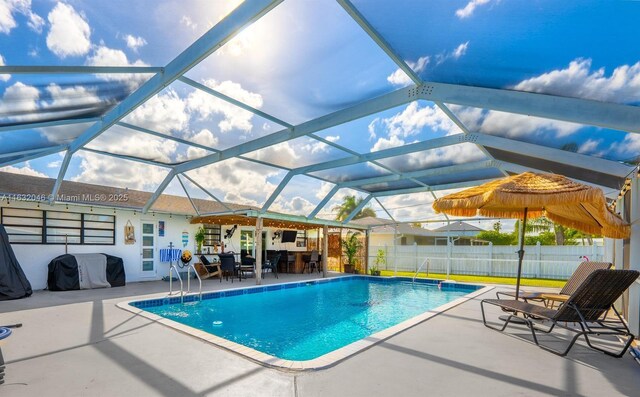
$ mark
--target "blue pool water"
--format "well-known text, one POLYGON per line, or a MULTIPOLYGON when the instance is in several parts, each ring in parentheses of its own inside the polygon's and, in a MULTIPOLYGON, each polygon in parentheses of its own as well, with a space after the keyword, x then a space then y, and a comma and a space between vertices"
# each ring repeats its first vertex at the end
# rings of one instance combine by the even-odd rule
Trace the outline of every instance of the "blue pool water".
POLYGON ((417 282, 412 284, 410 280, 355 276, 310 283, 295 283, 206 294, 201 302, 197 301, 181 304, 178 299, 135 302, 132 305, 172 320, 204 331, 279 358, 291 360, 308 360, 313 359, 435 308, 474 291, 480 287, 465 285, 447 285, 440 290, 437 283, 417 282))

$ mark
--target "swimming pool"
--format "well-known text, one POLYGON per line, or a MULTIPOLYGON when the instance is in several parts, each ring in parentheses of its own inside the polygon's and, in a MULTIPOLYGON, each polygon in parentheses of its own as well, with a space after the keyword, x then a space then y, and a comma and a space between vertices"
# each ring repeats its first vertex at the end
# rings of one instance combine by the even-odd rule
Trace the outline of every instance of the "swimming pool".
POLYGON ((479 290, 481 286, 445 283, 439 288, 437 280, 418 280, 414 283, 405 278, 387 278, 363 276, 351 276, 304 282, 238 289, 204 294, 201 302, 194 296, 188 296, 183 305, 177 297, 151 300, 128 302, 129 307, 141 309, 159 318, 183 325, 175 327, 183 331, 198 330, 195 335, 270 365, 290 367, 295 363, 306 362, 296 368, 324 366, 330 362, 330 354, 339 359, 400 331, 399 324, 404 329, 437 313, 446 305, 468 299, 470 294, 479 290), (367 338, 367 343, 358 344, 367 338))

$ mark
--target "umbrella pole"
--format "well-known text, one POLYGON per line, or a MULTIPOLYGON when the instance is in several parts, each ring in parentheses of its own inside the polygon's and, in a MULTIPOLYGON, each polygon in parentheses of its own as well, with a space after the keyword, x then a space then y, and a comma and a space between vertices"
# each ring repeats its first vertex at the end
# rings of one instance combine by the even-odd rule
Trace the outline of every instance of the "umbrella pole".
POLYGON ((522 224, 522 228, 520 232, 520 247, 518 251, 517 251, 519 259, 518 262, 517 276, 516 287, 515 299, 519 301, 519 293, 520 285, 522 270, 522 264, 525 252, 524 249, 525 232, 526 228, 527 216, 528 208, 525 207, 524 210, 523 220, 522 224))

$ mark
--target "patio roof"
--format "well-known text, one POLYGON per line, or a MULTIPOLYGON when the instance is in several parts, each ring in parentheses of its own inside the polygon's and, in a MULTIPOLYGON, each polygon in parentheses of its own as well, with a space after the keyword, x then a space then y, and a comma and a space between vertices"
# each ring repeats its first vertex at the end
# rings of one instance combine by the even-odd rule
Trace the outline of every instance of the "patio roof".
POLYGON ((467 187, 526 170, 558 173, 600 187, 613 198, 636 169, 640 128, 640 63, 633 40, 638 34, 639 2, 540 2, 518 5, 505 2, 367 2, 363 1, 305 2, 246 0, 230 11, 220 2, 206 10, 191 2, 165 3, 167 9, 175 6, 175 14, 153 20, 150 28, 145 12, 136 8, 126 15, 113 4, 83 9, 83 4, 65 5, 95 36, 106 35, 106 25, 126 20, 134 28, 148 33, 126 49, 118 50, 112 38, 83 36, 87 40, 107 40, 83 51, 52 46, 55 21, 48 26, 48 52, 38 59, 21 53, 33 32, 17 19, 15 31, 1 40, 6 66, 0 65, 0 166, 56 174, 50 192, 55 197, 69 179, 149 191, 141 210, 152 211, 164 191, 195 198, 251 205, 260 215, 274 211, 313 219, 334 217, 330 210, 346 193, 363 196, 362 205, 343 221, 346 225, 363 206, 372 205, 381 217, 406 220, 423 219, 436 192, 467 187), (425 208, 403 216, 402 209, 423 202, 425 208), (393 202, 411 196, 414 200, 400 208, 393 202), (617 37, 616 42, 599 43, 602 37, 617 37))

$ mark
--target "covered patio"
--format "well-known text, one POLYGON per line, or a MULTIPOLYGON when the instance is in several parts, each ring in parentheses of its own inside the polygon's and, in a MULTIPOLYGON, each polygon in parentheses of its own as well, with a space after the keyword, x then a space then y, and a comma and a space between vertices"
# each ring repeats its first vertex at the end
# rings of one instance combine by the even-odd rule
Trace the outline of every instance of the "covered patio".
MULTIPOLYGON (((318 396, 425 395, 457 396, 470 393, 499 396, 526 395, 633 396, 640 387, 637 364, 629 354, 618 361, 580 345, 566 358, 557 357, 522 339, 529 335, 525 328, 511 328, 510 337, 482 326, 478 300, 487 297, 494 297, 495 290, 452 309, 384 341, 328 369, 312 372, 295 373, 266 368, 225 350, 118 308, 116 304, 127 297, 142 297, 165 292, 166 282, 132 283, 123 288, 57 293, 38 291, 29 299, 3 303, 3 323, 20 322, 24 324, 3 348, 7 362, 7 383, 2 388, 7 395, 24 396, 60 395, 71 396, 95 395, 184 396, 318 396)), ((282 275, 280 282, 305 279, 308 275, 282 275)), ((220 288, 219 282, 210 282, 208 288, 220 288)), ((277 281, 269 277, 262 281, 267 285, 277 281)))

